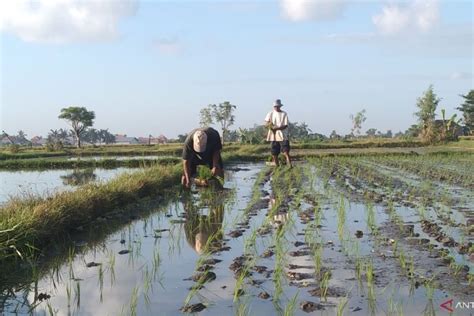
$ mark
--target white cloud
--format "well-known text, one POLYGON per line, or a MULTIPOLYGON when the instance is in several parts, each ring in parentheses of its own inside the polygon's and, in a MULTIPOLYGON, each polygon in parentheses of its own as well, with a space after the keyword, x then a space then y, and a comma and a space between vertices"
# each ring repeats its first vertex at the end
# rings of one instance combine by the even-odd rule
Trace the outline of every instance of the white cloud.
POLYGON ((153 45, 159 52, 172 55, 181 52, 182 48, 182 46, 178 40, 176 39, 158 39, 153 42, 153 45))
POLYGON ((319 20, 330 20, 339 17, 342 13, 347 2, 343 0, 281 0, 280 3, 283 15, 287 18, 292 21, 319 20))
POLYGON ((0 5, 0 31, 11 33, 28 42, 64 43, 73 42, 105 41, 115 39, 118 35, 118 24, 121 19, 134 14, 138 7, 136 0, 15 0, 1 0, 0 5))
POLYGON ((408 4, 397 4, 393 3, 383 7, 382 12, 372 17, 373 22, 380 33, 388 35, 393 35, 408 31, 417 31, 426 32, 432 29, 439 21, 439 5, 438 0, 415 0, 408 4))
POLYGON ((450 75, 450 79, 453 80, 461 80, 472 79, 472 73, 464 72, 454 72, 450 75))

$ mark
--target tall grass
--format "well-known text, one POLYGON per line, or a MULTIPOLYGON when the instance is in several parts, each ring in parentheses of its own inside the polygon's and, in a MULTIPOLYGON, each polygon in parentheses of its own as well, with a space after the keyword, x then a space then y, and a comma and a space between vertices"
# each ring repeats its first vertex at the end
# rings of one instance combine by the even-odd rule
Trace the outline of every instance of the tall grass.
POLYGON ((60 192, 48 197, 39 197, 13 198, 0 208, 0 261, 9 258, 24 258, 38 253, 45 244, 53 238, 62 235, 79 226, 89 223, 95 219, 121 206, 137 201, 142 198, 149 195, 164 193, 166 189, 174 186, 179 182, 180 170, 179 165, 173 166, 159 166, 121 175, 106 183, 93 183, 84 185, 72 192, 60 192))

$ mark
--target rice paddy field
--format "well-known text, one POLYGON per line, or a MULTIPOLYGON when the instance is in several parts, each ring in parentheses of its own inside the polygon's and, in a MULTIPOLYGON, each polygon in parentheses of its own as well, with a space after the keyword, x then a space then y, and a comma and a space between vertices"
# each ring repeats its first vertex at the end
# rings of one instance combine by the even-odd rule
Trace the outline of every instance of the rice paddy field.
MULTIPOLYGON (((452 315, 469 315, 473 311, 455 303, 472 301, 474 290, 474 155, 466 150, 458 152, 432 153, 405 152, 380 154, 334 155, 300 159, 293 168, 268 166, 262 162, 226 164, 226 181, 223 189, 193 187, 190 191, 168 185, 167 193, 155 192, 144 199, 103 212, 83 224, 74 226, 67 234, 60 234, 51 242, 30 246, 38 248, 34 256, 3 260, 0 278, 0 313, 7 315, 171 315, 186 313, 214 315, 449 315, 444 305, 453 309, 452 315)), ((0 230, 0 241, 10 234, 3 226, 0 230)), ((70 192, 82 189, 80 181, 70 192)))

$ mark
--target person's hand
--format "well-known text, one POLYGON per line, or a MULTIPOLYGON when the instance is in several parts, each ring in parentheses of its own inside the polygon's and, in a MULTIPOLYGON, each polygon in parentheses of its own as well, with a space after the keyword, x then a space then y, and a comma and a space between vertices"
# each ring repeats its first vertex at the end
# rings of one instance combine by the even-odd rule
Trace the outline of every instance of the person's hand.
POLYGON ((220 171, 220 168, 214 167, 211 169, 211 173, 213 177, 214 176, 219 175, 220 171))
POLYGON ((185 188, 189 189, 191 186, 191 182, 189 178, 183 175, 182 178, 182 184, 185 188))

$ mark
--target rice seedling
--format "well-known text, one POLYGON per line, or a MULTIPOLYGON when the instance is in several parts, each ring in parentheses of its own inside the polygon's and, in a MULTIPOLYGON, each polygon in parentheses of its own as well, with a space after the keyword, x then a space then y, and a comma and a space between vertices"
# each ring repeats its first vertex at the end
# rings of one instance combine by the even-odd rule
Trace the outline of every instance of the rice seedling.
POLYGON ((322 245, 317 243, 313 249, 313 259, 315 266, 315 273, 317 277, 321 277, 322 259, 322 250, 323 252, 322 245))
POLYGON ((74 293, 75 299, 74 299, 76 303, 77 308, 80 308, 80 299, 81 295, 80 290, 80 283, 79 281, 75 281, 76 285, 74 293))
POLYGON ((320 283, 320 289, 321 297, 326 303, 327 301, 327 294, 329 286, 329 280, 331 276, 331 275, 330 271, 327 271, 323 273, 320 283))
POLYGON ((341 299, 337 305, 336 314, 338 316, 343 316, 344 312, 345 309, 348 303, 348 297, 345 297, 341 299))
POLYGON ((136 286, 132 289, 132 292, 129 306, 130 308, 130 314, 131 316, 135 316, 137 315, 138 297, 139 292, 139 288, 140 287, 136 286))
POLYGON ((103 291, 104 277, 104 273, 102 265, 100 265, 99 268, 98 276, 99 290, 99 298, 100 302, 103 302, 103 291))
POLYGON ((426 280, 425 279, 424 285, 426 293, 426 298, 427 296, 428 300, 432 300, 433 298, 435 288, 434 285, 434 277, 431 278, 426 280))
POLYGON ((286 316, 290 316, 294 315, 294 313, 296 306, 297 300, 299 293, 299 291, 297 291, 297 292, 287 303, 284 309, 283 315, 286 316))

